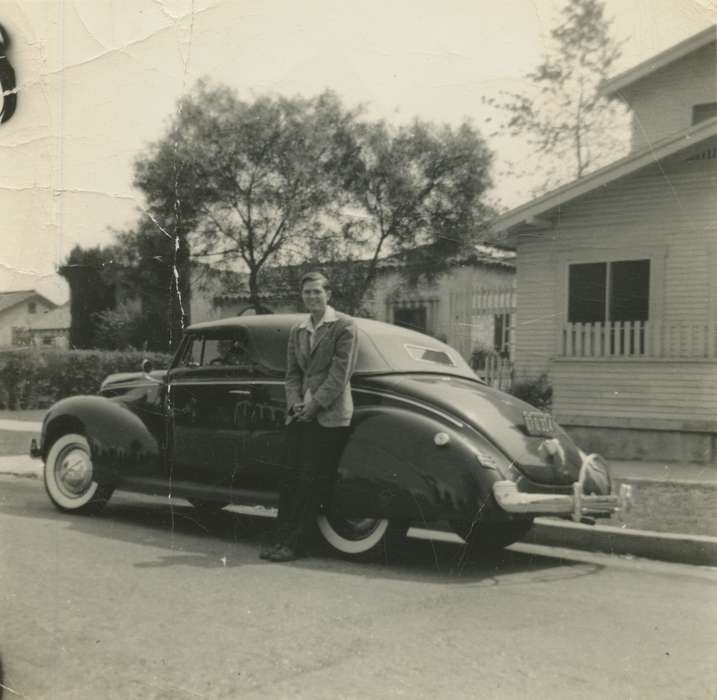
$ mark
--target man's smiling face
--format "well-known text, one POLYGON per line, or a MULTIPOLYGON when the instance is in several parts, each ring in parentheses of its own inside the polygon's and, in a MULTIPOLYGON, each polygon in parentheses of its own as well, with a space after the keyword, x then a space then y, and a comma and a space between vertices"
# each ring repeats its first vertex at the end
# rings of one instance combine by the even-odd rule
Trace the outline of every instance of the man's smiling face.
POLYGON ((302 288, 302 299, 305 306, 310 313, 316 318, 320 319, 323 315, 326 309, 331 294, 323 286, 322 281, 314 280, 316 281, 307 281, 302 288))

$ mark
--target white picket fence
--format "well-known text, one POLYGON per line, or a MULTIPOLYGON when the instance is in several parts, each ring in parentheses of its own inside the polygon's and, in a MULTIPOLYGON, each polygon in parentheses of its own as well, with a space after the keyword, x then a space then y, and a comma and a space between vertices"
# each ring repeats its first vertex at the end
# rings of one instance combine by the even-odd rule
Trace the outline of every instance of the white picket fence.
POLYGON ((512 386, 513 380, 513 363, 508 357, 502 357, 496 353, 488 355, 484 358, 484 363, 475 370, 479 376, 491 386, 504 391, 509 391, 512 386))

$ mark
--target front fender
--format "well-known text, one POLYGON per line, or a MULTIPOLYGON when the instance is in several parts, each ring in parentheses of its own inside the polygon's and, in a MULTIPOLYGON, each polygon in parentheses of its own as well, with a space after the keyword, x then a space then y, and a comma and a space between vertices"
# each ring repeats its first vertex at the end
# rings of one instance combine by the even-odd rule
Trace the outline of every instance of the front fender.
POLYGON ((430 521, 445 519, 471 519, 487 509, 495 510, 492 494, 492 484, 504 477, 495 469, 480 463, 478 456, 480 436, 469 426, 460 427, 427 415, 400 408, 383 406, 358 409, 355 413, 351 433, 341 457, 332 499, 332 507, 346 517, 378 517, 430 521), (449 435, 449 443, 443 446, 435 445, 434 438, 439 431, 449 435))
POLYGON ((46 415, 43 423, 41 449, 44 461, 53 442, 64 434, 74 432, 84 435, 89 443, 94 467, 99 477, 105 481, 116 483, 126 476, 144 477, 158 477, 164 472, 161 445, 138 416, 121 403, 100 396, 78 396, 61 400, 52 406, 46 415))

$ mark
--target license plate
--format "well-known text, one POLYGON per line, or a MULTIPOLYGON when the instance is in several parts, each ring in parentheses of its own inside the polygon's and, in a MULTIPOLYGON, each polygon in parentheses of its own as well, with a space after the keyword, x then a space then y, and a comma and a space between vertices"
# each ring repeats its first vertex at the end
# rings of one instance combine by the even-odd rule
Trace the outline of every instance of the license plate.
POLYGON ((523 415, 527 432, 530 436, 552 437, 555 432, 555 424, 551 415, 537 411, 533 412, 525 411, 523 415))

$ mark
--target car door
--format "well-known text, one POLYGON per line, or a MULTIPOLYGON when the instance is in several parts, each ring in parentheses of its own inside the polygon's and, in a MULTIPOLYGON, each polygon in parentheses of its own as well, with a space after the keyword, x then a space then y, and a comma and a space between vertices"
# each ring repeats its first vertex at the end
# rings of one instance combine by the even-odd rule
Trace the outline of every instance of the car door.
POLYGON ((288 327, 268 321, 256 326, 248 325, 248 345, 253 363, 251 384, 253 411, 249 422, 245 450, 248 474, 255 488, 268 491, 278 491, 286 460, 285 436, 286 432, 286 409, 285 382, 288 327))
POLYGON ((171 422, 170 476, 178 485, 193 484, 214 488, 231 489, 241 483, 246 464, 245 447, 253 410, 252 388, 247 368, 231 359, 229 351, 240 345, 245 334, 241 328, 191 334, 175 368, 170 371, 168 391, 171 422))
POLYGON ((247 478, 250 478, 254 488, 271 491, 278 490, 283 468, 286 461, 285 432, 286 408, 284 381, 280 379, 256 378, 252 384, 253 413, 249 422, 245 452, 247 463, 247 478))

